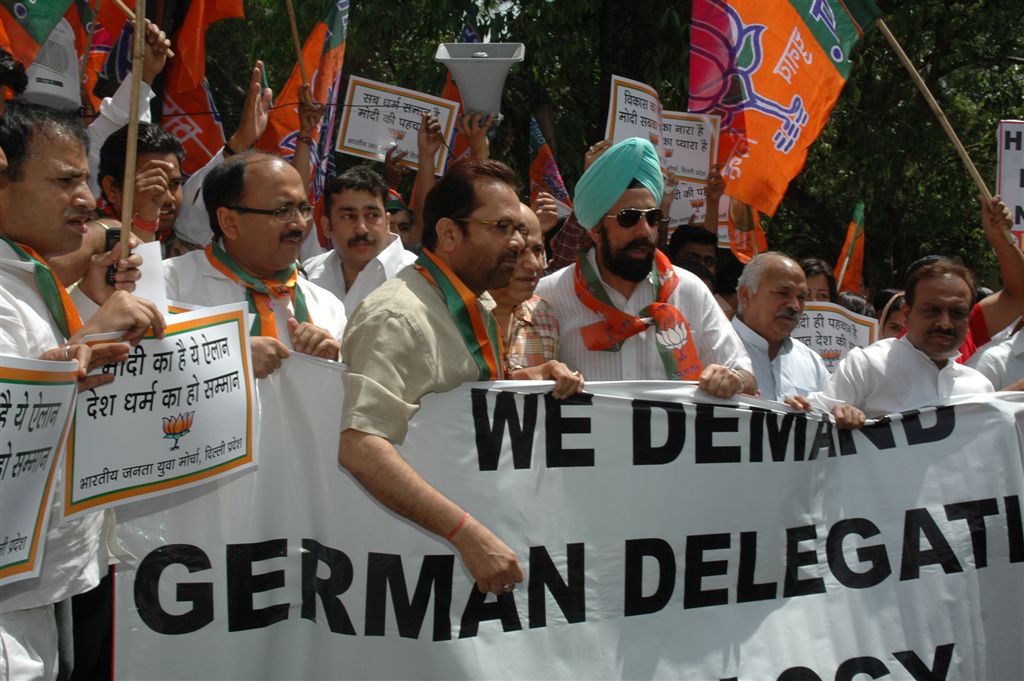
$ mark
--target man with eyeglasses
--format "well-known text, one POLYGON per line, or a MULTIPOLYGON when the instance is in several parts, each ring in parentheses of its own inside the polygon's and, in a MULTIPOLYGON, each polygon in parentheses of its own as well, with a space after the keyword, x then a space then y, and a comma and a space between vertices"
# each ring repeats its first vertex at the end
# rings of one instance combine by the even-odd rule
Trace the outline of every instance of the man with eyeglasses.
POLYGON ((214 238, 207 247, 163 262, 168 299, 201 307, 247 301, 256 318, 250 333, 254 374, 258 379, 270 375, 293 350, 331 360, 339 360, 339 340, 346 324, 345 308, 335 295, 300 277, 297 260, 302 243, 311 228, 312 210, 298 172, 280 157, 250 150, 232 157, 211 170, 203 183, 203 196, 214 238))
POLYGON ((728 398, 739 392, 755 393, 757 389, 751 362, 741 342, 706 286, 694 275, 673 265, 656 246, 658 229, 665 216, 659 207, 665 190, 657 152, 649 141, 632 137, 613 146, 590 166, 575 188, 574 206, 579 223, 589 230, 596 247, 578 258, 575 264, 542 279, 536 292, 554 307, 561 327, 560 360, 581 370, 589 380, 629 380, 662 379, 699 381, 699 387, 714 396, 728 398))
POLYGON ((332 244, 332 250, 304 261, 303 267, 309 280, 335 294, 344 304, 347 315, 351 316, 357 307, 367 295, 416 260, 416 255, 404 249, 401 238, 389 231, 384 202, 388 189, 382 178, 367 166, 356 166, 332 180, 325 189, 322 225, 332 244))
MULTIPOLYGON (((413 267, 406 268, 367 297, 352 316, 342 344, 347 367, 339 462, 385 506, 453 544, 480 591, 498 594, 511 591, 524 577, 513 551, 480 522, 422 478, 394 447, 405 440, 409 421, 426 393, 449 391, 468 381, 553 378, 530 368, 505 374, 498 326, 490 311, 495 303, 485 291, 506 287, 516 267, 520 251, 525 247, 523 222, 514 174, 504 163, 469 158, 456 161, 426 196, 423 214, 423 252, 413 267)), ((555 383, 554 397, 565 398, 581 389, 582 381, 568 373, 555 383)))

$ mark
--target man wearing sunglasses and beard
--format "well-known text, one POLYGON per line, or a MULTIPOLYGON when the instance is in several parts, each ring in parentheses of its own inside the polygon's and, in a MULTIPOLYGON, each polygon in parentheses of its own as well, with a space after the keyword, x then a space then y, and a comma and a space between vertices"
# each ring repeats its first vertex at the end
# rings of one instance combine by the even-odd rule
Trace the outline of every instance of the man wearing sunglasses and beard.
POLYGON ((697 381, 701 389, 716 397, 728 398, 740 392, 754 394, 757 390, 752 365, 742 343, 705 285, 695 275, 675 266, 656 247, 658 228, 665 215, 660 209, 664 186, 657 152, 649 141, 633 137, 615 145, 593 163, 577 184, 574 199, 576 217, 590 232, 595 248, 577 258, 576 263, 541 280, 536 292, 554 307, 561 327, 560 360, 582 371, 588 380, 648 380, 661 379, 697 381))

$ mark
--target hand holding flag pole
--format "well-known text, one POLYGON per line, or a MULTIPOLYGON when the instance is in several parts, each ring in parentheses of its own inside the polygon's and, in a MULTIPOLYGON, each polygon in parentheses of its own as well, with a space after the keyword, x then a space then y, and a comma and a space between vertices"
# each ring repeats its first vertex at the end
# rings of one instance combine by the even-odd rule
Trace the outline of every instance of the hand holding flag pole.
MULTIPOLYGON (((135 13, 122 2, 122 0, 112 0, 115 5, 126 15, 128 19, 135 23, 136 20, 135 13)), ((175 54, 172 49, 167 49, 167 58, 173 58, 175 54)), ((89 44, 91 46, 92 32, 89 33, 89 44)), ((89 51, 88 45, 85 54, 88 55, 89 51)))
POLYGON ((991 203, 992 195, 963 145, 954 130, 918 72, 902 48, 881 17, 874 21, 877 27, 896 54, 899 60, 910 74, 911 78, 922 94, 948 136, 984 199, 986 203, 991 203))
MULTIPOLYGON (((129 114, 124 179, 125 189, 129 182, 134 189, 136 169, 139 116, 139 99, 145 50, 145 0, 136 0, 135 12, 131 80, 131 93, 129 114)), ((124 192, 121 216, 121 257, 127 257, 129 253, 129 242, 134 206, 134 190, 124 192)))

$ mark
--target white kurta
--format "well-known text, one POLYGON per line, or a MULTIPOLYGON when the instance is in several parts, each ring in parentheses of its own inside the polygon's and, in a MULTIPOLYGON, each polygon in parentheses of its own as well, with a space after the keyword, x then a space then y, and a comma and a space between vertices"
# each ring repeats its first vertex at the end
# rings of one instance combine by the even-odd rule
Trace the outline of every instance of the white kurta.
MULTIPOLYGON (((54 494, 39 576, 0 588, 0 678, 43 678, 56 673, 57 646, 52 604, 94 588, 106 573, 109 558, 104 537, 104 512, 95 512, 60 524, 62 519, 61 471, 58 467, 54 483, 59 493, 54 494)), ((0 353, 26 358, 33 358, 60 345, 65 340, 54 322, 36 285, 32 263, 23 263, 6 243, 0 241, 0 353)))
POLYGON ((818 354, 800 341, 790 338, 785 339, 774 359, 769 359, 768 342, 736 316, 730 321, 743 342, 752 362, 761 398, 780 401, 790 396, 799 395, 805 396, 813 392, 824 390, 830 377, 824 363, 818 354))
POLYGON ((842 402, 860 408, 869 419, 938 403, 952 396, 993 392, 992 383, 976 370, 958 363, 952 358, 940 369, 928 356, 919 350, 905 337, 885 339, 863 348, 853 348, 837 367, 824 391, 811 396, 812 403, 828 412, 842 402))
MULTIPOLYGON (((226 276, 210 264, 204 251, 198 250, 163 261, 166 290, 169 299, 201 307, 206 307, 246 301, 246 289, 226 276)), ((303 291, 312 323, 327 330, 340 342, 343 335, 347 319, 344 306, 338 298, 328 291, 300 277, 297 284, 303 291)), ((273 309, 277 325, 278 337, 286 346, 292 347, 286 321, 295 315, 290 299, 285 299, 286 305, 275 305, 273 309)))
POLYGON ((346 289, 340 256, 335 248, 305 261, 303 267, 309 280, 336 295, 344 304, 347 314, 350 318, 358 306, 367 295, 392 278, 400 271, 415 262, 417 255, 405 249, 398 235, 389 234, 390 242, 378 255, 368 262, 356 277, 350 290, 346 289))
MULTIPOLYGON (((131 78, 125 78, 112 96, 102 100, 97 116, 87 129, 87 136, 89 141, 88 158, 90 175, 89 180, 90 189, 97 199, 102 196, 99 173, 100 152, 104 143, 110 135, 128 124, 131 99, 131 78)), ((147 123, 151 122, 150 102, 155 96, 148 84, 140 81, 139 100, 139 121, 147 123)))
POLYGON ((1001 341, 992 341, 976 351, 967 362, 968 366, 974 368, 988 378, 992 383, 996 390, 1000 390, 1009 385, 1024 378, 1024 333, 1019 332, 1009 338, 1001 341))
MULTIPOLYGON (((583 305, 576 295, 573 281, 575 264, 543 277, 535 292, 550 303, 558 319, 561 332, 560 359, 571 367, 580 370, 588 380, 665 380, 665 369, 655 344, 655 332, 650 328, 626 340, 618 352, 588 350, 583 342, 580 331, 582 327, 604 320, 602 316, 583 305)), ((675 267, 675 272, 680 281, 667 302, 677 307, 686 319, 696 342, 699 357, 704 365, 717 364, 752 372, 752 364, 740 339, 710 292, 701 280, 688 271, 675 267)), ((635 315, 655 300, 652 286, 646 280, 637 286, 628 300, 605 283, 605 288, 613 305, 626 313, 635 315)), ((586 254, 596 272, 595 250, 586 254)))

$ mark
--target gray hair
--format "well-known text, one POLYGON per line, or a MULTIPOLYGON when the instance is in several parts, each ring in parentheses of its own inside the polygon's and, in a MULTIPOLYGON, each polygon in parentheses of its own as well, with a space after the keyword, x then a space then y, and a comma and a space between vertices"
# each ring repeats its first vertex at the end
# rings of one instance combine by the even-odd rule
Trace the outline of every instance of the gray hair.
MULTIPOLYGON (((768 251, 755 256, 747 263, 742 271, 737 283, 737 292, 744 286, 748 287, 752 293, 756 293, 766 270, 772 263, 781 260, 788 261, 798 268, 798 263, 786 254, 778 251, 768 251)), ((742 313, 743 309, 742 299, 738 299, 737 313, 742 313)))

